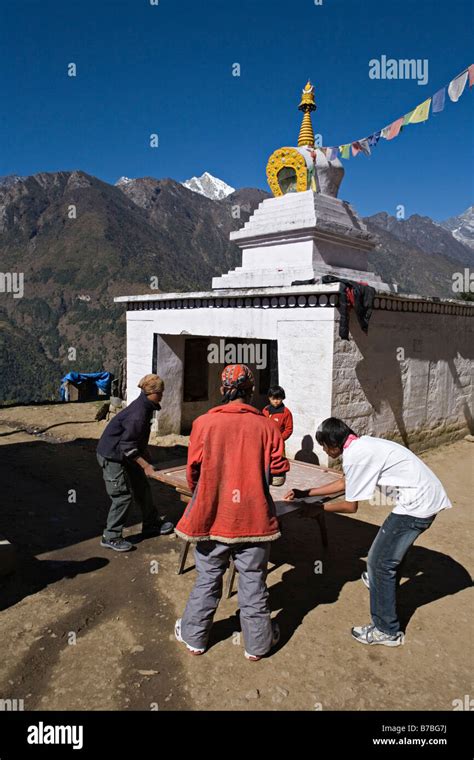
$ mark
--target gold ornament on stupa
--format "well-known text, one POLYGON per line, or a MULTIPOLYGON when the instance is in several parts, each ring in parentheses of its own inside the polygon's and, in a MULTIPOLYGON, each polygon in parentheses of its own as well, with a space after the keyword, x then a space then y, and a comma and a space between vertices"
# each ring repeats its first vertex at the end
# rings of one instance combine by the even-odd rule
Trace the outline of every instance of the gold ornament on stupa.
POLYGON ((317 107, 315 102, 314 87, 309 80, 302 92, 302 97, 298 109, 304 113, 298 140, 298 146, 309 146, 314 147, 314 143, 315 141, 311 118, 311 112, 316 110, 317 107))
POLYGON ((309 80, 302 92, 301 100, 298 109, 304 112, 298 139, 297 147, 283 147, 275 151, 268 160, 266 171, 268 183, 274 196, 279 196, 292 192, 302 192, 310 189, 317 191, 315 172, 316 151, 314 145, 315 141, 311 118, 311 112, 316 110, 314 87, 309 80))

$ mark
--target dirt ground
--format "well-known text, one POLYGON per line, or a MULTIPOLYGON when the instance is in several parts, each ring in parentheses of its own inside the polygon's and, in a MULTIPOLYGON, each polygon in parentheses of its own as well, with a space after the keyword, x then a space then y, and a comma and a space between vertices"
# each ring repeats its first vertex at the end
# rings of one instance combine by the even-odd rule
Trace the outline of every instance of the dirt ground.
MULTIPOLYGON (((472 498, 474 491, 474 443, 463 440, 421 456, 442 480, 455 508, 441 515, 410 551, 399 593, 399 606, 407 643, 397 649, 363 647, 350 637, 350 626, 369 623, 368 592, 360 579, 369 547, 388 509, 363 503, 355 516, 328 515, 329 550, 323 550, 316 522, 287 516, 283 536, 272 548, 268 580, 272 613, 279 623, 283 636, 273 655, 257 663, 246 662, 239 629, 237 594, 220 603, 208 653, 194 658, 173 637, 174 620, 181 614, 195 577, 191 553, 185 574, 176 575, 180 541, 172 535, 139 542, 139 515, 132 514, 126 533, 136 544, 136 551, 120 555, 98 545, 108 503, 95 455, 96 440, 106 424, 94 422, 96 404, 71 404, 0 409, 2 508, 0 516, 0 533, 18 547, 19 567, 15 574, 0 581, 0 614, 3 650, 0 665, 0 699, 24 699, 24 710, 171 710, 175 709, 222 710, 452 710, 454 700, 473 694, 472 674, 472 498), (315 573, 315 561, 322 560, 322 574, 315 573)), ((155 481, 152 486, 160 513, 177 522, 184 506, 172 489, 155 481)), ((186 451, 179 437, 152 449, 157 467, 181 463, 186 451)))

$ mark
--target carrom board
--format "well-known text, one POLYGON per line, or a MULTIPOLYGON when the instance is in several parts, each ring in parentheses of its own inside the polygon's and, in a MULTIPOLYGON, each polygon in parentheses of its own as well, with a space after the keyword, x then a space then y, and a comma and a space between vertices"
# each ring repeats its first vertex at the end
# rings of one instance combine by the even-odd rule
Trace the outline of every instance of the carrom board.
MULTIPOLYGON (((281 516, 299 509, 302 504, 302 500, 290 502, 282 500, 284 495, 293 488, 304 489, 323 486, 334 482, 340 478, 341 474, 316 465, 290 459, 290 470, 286 475, 286 483, 280 487, 271 486, 270 491, 276 507, 277 515, 281 516)), ((156 471, 158 480, 168 485, 175 487, 180 494, 191 497, 191 493, 186 480, 186 465, 156 471)), ((311 497, 304 500, 305 504, 319 501, 322 497, 311 497)))

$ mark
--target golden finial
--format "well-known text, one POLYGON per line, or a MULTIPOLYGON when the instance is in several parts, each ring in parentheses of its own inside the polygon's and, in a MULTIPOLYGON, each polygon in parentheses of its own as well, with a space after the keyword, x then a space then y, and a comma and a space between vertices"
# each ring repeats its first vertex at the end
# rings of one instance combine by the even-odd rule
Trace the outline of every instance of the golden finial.
POLYGON ((314 87, 309 79, 306 85, 302 91, 301 101, 298 107, 300 111, 301 110, 305 111, 307 110, 312 111, 316 110, 315 98, 314 91, 314 87))
POLYGON ((314 147, 314 134, 311 119, 311 112, 316 110, 317 107, 315 103, 314 87, 309 79, 302 92, 301 100, 298 109, 304 113, 299 135, 298 140, 298 147, 307 146, 314 147))

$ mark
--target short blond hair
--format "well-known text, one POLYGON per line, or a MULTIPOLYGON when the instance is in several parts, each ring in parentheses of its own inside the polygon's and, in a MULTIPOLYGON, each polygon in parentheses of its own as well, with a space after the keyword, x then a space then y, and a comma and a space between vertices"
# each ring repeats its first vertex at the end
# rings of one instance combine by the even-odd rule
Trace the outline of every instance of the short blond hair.
POLYGON ((147 395, 154 393, 160 393, 164 391, 164 381, 156 374, 148 374, 141 378, 137 386, 147 395))

